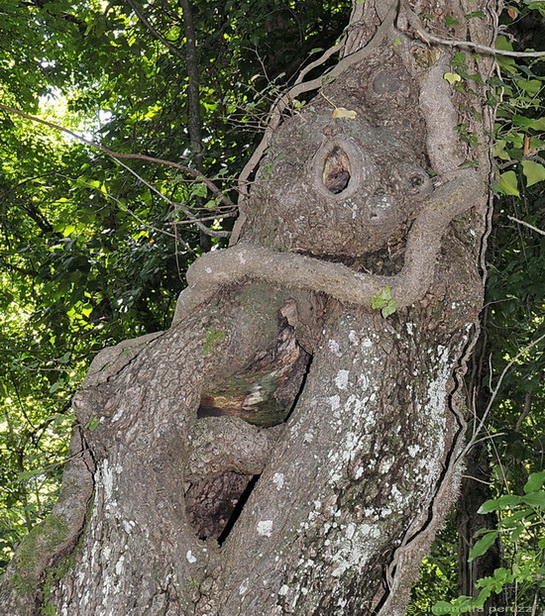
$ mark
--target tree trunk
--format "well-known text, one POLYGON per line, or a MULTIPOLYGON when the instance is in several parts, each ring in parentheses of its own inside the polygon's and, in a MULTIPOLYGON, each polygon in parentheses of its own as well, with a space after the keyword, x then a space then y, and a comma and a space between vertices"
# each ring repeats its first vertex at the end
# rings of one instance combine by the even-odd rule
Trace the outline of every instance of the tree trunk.
MULTIPOLYGON (((492 480, 492 470, 486 441, 477 440, 472 446, 466 457, 466 471, 460 485, 460 494, 456 504, 456 529, 458 537, 458 594, 466 596, 477 596, 480 590, 476 585, 477 581, 485 577, 492 576, 495 570, 502 566, 500 538, 489 548, 485 554, 469 561, 470 550, 481 536, 483 529, 497 529, 498 523, 497 512, 479 513, 479 509, 484 502, 494 497, 490 484, 492 480)), ((488 366, 489 348, 486 333, 487 310, 482 313, 483 331, 472 357, 470 373, 466 381, 473 404, 473 422, 484 422, 489 408, 490 398, 488 366)), ((502 595, 492 593, 481 612, 486 616, 495 612, 500 607, 508 608, 502 604, 502 595)))
POLYGON ((243 203, 236 246, 206 255, 192 266, 171 329, 105 350, 95 359, 83 388, 73 400, 80 427, 75 433, 61 496, 52 516, 23 543, 4 579, 0 603, 3 613, 24 616, 39 613, 40 607, 63 616, 164 614, 170 616, 401 615, 421 560, 457 495, 465 410, 459 383, 476 334, 483 299, 480 265, 481 241, 485 225, 489 168, 486 111, 478 73, 485 80, 490 61, 456 60, 461 81, 453 86, 443 76, 450 68, 451 48, 423 43, 424 29, 443 38, 455 37, 491 44, 494 34, 490 1, 368 2, 355 4, 341 60, 324 79, 320 95, 268 134, 267 152, 248 197, 243 203))

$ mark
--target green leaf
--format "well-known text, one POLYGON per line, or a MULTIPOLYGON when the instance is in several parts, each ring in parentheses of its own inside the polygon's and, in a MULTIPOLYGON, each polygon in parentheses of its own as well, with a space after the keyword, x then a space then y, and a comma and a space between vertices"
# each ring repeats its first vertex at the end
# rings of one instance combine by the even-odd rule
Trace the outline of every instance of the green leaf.
POLYGON ((545 470, 540 472, 532 473, 529 477, 524 487, 524 491, 526 494, 540 490, 545 483, 545 470))
POLYGON ((499 181, 496 186, 497 186, 501 193, 506 194, 504 195, 520 196, 520 193, 518 189, 518 182, 516 173, 513 171, 509 171, 501 174, 499 181))
POLYGON ((60 379, 53 383, 49 389, 49 393, 53 394, 63 387, 65 384, 64 379, 60 379))
POLYGON ((536 79, 529 80, 520 80, 516 82, 519 87, 532 97, 539 93, 543 85, 541 81, 536 79))
POLYGON ((503 36, 498 36, 496 39, 495 46, 497 49, 504 50, 512 51, 513 47, 511 42, 507 37, 503 36))
POLYGON ((377 295, 370 298, 371 308, 376 309, 381 309, 387 305, 390 300, 392 300, 391 289, 390 285, 385 285, 377 295))
POLYGON ((94 416, 90 418, 85 427, 90 431, 94 431, 98 427, 100 423, 100 419, 98 417, 94 416))
POLYGON ((482 504, 478 511, 479 514, 484 514, 489 513, 493 511, 500 510, 520 504, 521 500, 521 497, 517 495, 503 495, 496 499, 489 500, 482 504))
POLYGON ((462 78, 458 73, 446 72, 442 77, 452 85, 456 83, 457 82, 461 82, 462 78))
POLYGON ((511 160, 511 158, 506 150, 506 139, 497 139, 494 145, 493 150, 493 155, 495 158, 499 158, 503 160, 511 160))
POLYGON ((522 497, 522 501, 527 504, 533 507, 545 508, 545 493, 544 489, 539 491, 528 493, 526 496, 522 497))
POLYGON ((19 472, 17 476, 17 481, 23 482, 27 481, 32 478, 41 475, 43 475, 46 469, 40 468, 32 470, 19 472))
POLYGON ((527 180, 527 186, 531 186, 541 181, 545 180, 545 166, 540 163, 530 160, 523 160, 522 163, 523 172, 527 180))
POLYGON ((392 299, 381 309, 381 313, 384 319, 385 318, 386 318, 392 314, 397 310, 397 303, 396 301, 392 299))
POLYGON ((192 196, 202 197, 206 197, 208 189, 204 183, 198 183, 193 186, 193 187, 191 192, 192 196))
POLYGON ((538 119, 532 120, 529 126, 533 129, 538 131, 545 130, 545 117, 543 117, 538 119))
POLYGON ((493 545, 499 535, 498 531, 490 531, 483 536, 480 540, 476 542, 472 549, 470 551, 468 561, 471 562, 476 558, 486 553, 489 548, 493 545))
POLYGON ((512 118, 513 125, 525 127, 531 126, 532 122, 532 119, 526 116, 518 115, 513 115, 512 118))

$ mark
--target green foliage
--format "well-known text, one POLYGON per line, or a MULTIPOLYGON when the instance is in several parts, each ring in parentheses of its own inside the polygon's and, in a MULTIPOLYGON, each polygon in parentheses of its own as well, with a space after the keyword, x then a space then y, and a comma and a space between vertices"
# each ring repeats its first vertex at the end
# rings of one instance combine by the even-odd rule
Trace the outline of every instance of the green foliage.
MULTIPOLYGON (((447 527, 451 534, 443 532, 423 566, 421 580, 414 590, 410 613, 431 612, 430 597, 435 599, 435 613, 479 612, 487 597, 508 610, 524 604, 529 612, 535 598, 544 603, 540 569, 543 565, 541 529, 536 522, 542 518, 543 495, 540 470, 545 450, 545 384, 542 377, 545 367, 544 343, 540 338, 545 332, 545 238, 542 234, 545 208, 543 119, 542 114, 545 95, 544 60, 498 56, 500 72, 490 80, 495 92, 489 96, 489 103, 497 108, 496 136, 494 152, 498 166, 497 179, 493 186, 496 196, 492 234, 488 240, 486 306, 483 318, 483 361, 475 370, 481 372, 477 403, 489 408, 482 436, 487 446, 491 469, 490 484, 498 497, 482 505, 481 513, 497 513, 500 521, 497 528, 491 527, 476 539, 470 554, 473 562, 486 554, 498 536, 502 547, 502 567, 478 584, 477 598, 457 597, 458 574, 455 523, 452 519, 447 527), (445 555, 451 567, 445 570, 445 555), (444 576, 444 570, 452 572, 450 577, 444 576)), ((521 50, 517 38, 530 48, 543 49, 545 42, 543 23, 536 11, 543 12, 545 6, 519 2, 508 2, 500 19, 508 35, 499 37, 497 48, 521 50)), ((450 71, 463 79, 454 81, 453 88, 466 87, 471 80, 464 53, 456 54, 450 71)))
POLYGON ((506 494, 496 499, 486 501, 480 509, 480 513, 498 512, 499 522, 497 529, 483 531, 483 535, 475 544, 470 553, 470 560, 485 554, 500 535, 507 566, 497 568, 492 575, 478 580, 476 584, 479 591, 477 597, 460 596, 450 602, 440 601, 435 604, 432 610, 434 614, 459 614, 483 609, 486 601, 492 594, 504 594, 503 604, 514 612, 516 608, 527 613, 536 605, 543 605, 545 601, 545 493, 543 486, 545 482, 545 472, 541 471, 530 475, 524 487, 524 495, 506 494))
POLYGON ((386 285, 376 296, 371 296, 371 309, 380 310, 383 317, 386 318, 395 312, 397 308, 397 302, 392 296, 392 291, 390 285, 386 285))

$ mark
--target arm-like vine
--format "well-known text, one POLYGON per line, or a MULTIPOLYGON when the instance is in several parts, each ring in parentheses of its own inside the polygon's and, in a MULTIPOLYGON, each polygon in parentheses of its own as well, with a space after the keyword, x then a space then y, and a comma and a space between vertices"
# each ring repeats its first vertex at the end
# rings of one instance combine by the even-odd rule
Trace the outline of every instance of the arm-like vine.
POLYGON ((178 321, 202 302, 208 301, 217 291, 219 287, 248 279, 253 279, 290 288, 297 288, 325 293, 344 303, 370 307, 372 297, 376 296, 387 285, 391 287, 392 296, 398 308, 403 308, 421 299, 427 292, 433 280, 436 258, 440 249, 442 238, 451 221, 459 214, 469 209, 482 197, 485 187, 479 174, 473 167, 460 170, 457 177, 435 190, 415 220, 408 235, 404 265, 399 275, 387 276, 357 273, 345 266, 294 253, 273 251, 266 248, 248 244, 241 244, 225 250, 208 253, 192 265, 187 274, 189 287, 179 296, 174 322, 178 321))

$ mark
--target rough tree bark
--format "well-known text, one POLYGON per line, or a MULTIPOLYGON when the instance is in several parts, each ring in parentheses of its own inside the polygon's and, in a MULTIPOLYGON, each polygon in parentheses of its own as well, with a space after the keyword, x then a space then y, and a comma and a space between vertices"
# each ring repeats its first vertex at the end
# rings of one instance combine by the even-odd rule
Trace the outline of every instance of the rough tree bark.
POLYGON ((487 120, 482 82, 493 63, 467 53, 456 58, 463 80, 452 86, 446 79, 454 49, 427 43, 425 32, 493 45, 496 11, 489 0, 369 0, 355 4, 338 65, 323 78, 318 96, 267 133, 267 151, 242 210, 235 246, 208 254, 192 266, 171 329, 100 352, 73 404, 80 426, 75 433, 60 498, 51 517, 24 541, 2 583, 1 613, 20 616, 50 612, 66 616, 175 615, 402 615, 421 560, 457 494, 465 413, 460 381, 477 332, 483 293, 480 268, 489 172, 487 120))

